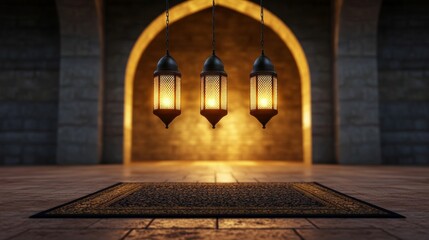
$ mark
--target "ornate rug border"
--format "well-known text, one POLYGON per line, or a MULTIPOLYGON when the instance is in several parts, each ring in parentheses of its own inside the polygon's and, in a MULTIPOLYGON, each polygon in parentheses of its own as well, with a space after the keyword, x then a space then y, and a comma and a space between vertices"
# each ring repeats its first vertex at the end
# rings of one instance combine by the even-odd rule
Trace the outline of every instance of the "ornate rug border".
MULTIPOLYGON (((370 203, 356 198, 333 189, 317 182, 295 182, 298 183, 312 183, 340 195, 379 210, 388 213, 383 215, 379 214, 348 214, 344 215, 338 214, 201 214, 185 215, 179 214, 177 215, 171 214, 111 214, 47 214, 54 210, 77 202, 84 199, 95 195, 122 184, 131 183, 141 183, 139 182, 119 182, 94 192, 57 206, 35 214, 28 218, 406 218, 404 216, 394 212, 370 203)), ((293 183, 291 182, 268 182, 271 183, 293 183)), ((141 182, 146 184, 150 184, 150 182, 141 182)))

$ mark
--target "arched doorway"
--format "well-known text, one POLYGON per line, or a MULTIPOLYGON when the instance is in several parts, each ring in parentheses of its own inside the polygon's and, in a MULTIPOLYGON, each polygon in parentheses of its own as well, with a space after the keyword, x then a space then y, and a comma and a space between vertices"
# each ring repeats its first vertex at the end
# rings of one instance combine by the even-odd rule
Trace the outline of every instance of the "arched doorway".
MULTIPOLYGON (((299 94, 301 99, 300 106, 301 113, 300 117, 301 125, 300 123, 301 142, 302 160, 306 163, 311 163, 311 127, 310 82, 309 70, 305 56, 301 47, 294 35, 281 20, 268 11, 266 11, 266 25, 275 32, 277 36, 284 44, 290 55, 295 61, 296 73, 300 81, 300 92, 299 94)), ((133 109, 135 98, 134 94, 135 81, 142 56, 146 49, 156 37, 159 32, 163 30, 164 26, 164 16, 162 15, 152 22, 141 35, 134 46, 127 64, 125 88, 124 137, 124 163, 130 163, 132 158, 133 138, 133 109)), ((259 6, 253 3, 246 1, 238 1, 220 0, 217 4, 245 15, 255 20, 259 20, 259 6)), ((172 23, 211 6, 209 3, 203 3, 199 1, 188 1, 177 6, 171 9, 172 23)), ((196 65, 194 72, 199 73, 202 62, 209 53, 208 51, 201 59, 189 59, 184 63, 196 65)), ((253 60, 258 54, 254 54, 251 61, 246 60, 239 64, 243 66, 240 71, 249 72, 253 60)), ((247 89, 248 79, 230 79, 234 82, 241 82, 243 87, 247 89)), ((243 97, 240 102, 248 102, 248 97, 243 97)), ((198 29, 194 29, 195 35, 194 37, 198 37, 198 29)), ((140 100, 151 99, 151 94, 140 100)), ((262 139, 255 139, 259 144, 263 144, 262 139)), ((241 117, 252 118, 247 114, 245 115, 241 114, 241 117)), ((193 80, 198 86, 198 76, 193 80)), ((252 119, 254 125, 259 127, 256 121, 252 119)), ((206 50, 211 45, 208 41, 206 50)), ((182 91, 187 91, 185 85, 182 91)), ((225 149, 220 148, 216 151, 221 151, 225 149)), ((162 50, 156 54, 162 54, 162 50)), ((198 112, 198 108, 192 110, 198 112)), ((231 115, 234 110, 231 107, 231 115)), ((216 133, 210 137, 216 137, 216 133)), ((259 26, 255 22, 254 26, 259 26)), ((215 130, 219 132, 223 129, 215 130)), ((159 56, 152 59, 158 59, 159 56)), ((218 54, 222 57, 222 53, 218 54)), ((271 149, 264 149, 268 151, 271 149)), ((235 124, 241 124, 236 122, 235 124)))

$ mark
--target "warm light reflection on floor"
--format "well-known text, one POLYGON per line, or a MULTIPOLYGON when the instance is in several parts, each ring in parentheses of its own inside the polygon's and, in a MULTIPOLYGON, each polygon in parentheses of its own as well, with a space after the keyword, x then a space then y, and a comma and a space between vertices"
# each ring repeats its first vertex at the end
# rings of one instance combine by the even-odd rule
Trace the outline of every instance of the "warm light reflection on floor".
MULTIPOLYGON (((197 161, 169 160, 163 161, 146 161, 134 162, 123 169, 125 175, 129 176, 144 169, 152 169, 155 171, 150 174, 160 174, 160 175, 168 178, 168 181, 179 182, 185 181, 210 182, 254 182, 255 173, 251 177, 247 176, 247 171, 260 171, 260 175, 265 175, 265 171, 268 169, 302 169, 311 170, 311 166, 298 161, 294 162, 290 161, 254 161, 250 160, 236 161, 217 161, 201 160, 197 161), (171 171, 176 173, 182 172, 188 177, 182 178, 169 178, 163 174, 171 171)), ((148 173, 147 172, 142 175, 148 177, 148 173)))
POLYGON ((130 167, 135 166, 145 165, 162 166, 175 166, 179 165, 184 166, 188 165, 198 167, 205 167, 220 168, 225 167, 242 166, 246 166, 253 167, 270 165, 269 166, 277 165, 281 166, 288 165, 302 165, 302 162, 294 161, 275 161, 265 160, 257 161, 251 160, 229 161, 214 161, 209 160, 189 161, 185 161, 179 160, 181 161, 171 160, 166 160, 164 161, 141 161, 137 162, 135 161, 131 163, 130 167))

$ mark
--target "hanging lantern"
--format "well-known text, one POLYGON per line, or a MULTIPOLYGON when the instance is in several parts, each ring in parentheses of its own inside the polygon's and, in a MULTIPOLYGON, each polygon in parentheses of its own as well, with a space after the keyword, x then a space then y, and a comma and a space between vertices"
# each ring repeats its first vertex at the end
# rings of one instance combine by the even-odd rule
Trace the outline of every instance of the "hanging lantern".
POLYGON ((206 60, 204 64, 203 69, 200 75, 201 80, 200 83, 200 112, 212 125, 213 130, 216 124, 220 121, 220 119, 227 115, 227 75, 224 69, 224 66, 222 62, 215 54, 215 39, 214 22, 215 4, 214 0, 213 0, 212 13, 212 31, 213 37, 212 44, 213 52, 211 56, 206 60))
POLYGON ((200 105, 201 109, 200 110, 201 115, 205 116, 212 125, 213 130, 216 124, 220 121, 220 119, 227 115, 227 75, 224 69, 223 63, 221 61, 216 55, 212 55, 205 61, 202 73, 200 75, 201 79, 200 88, 201 93, 200 94, 201 98, 200 105))
POLYGON ((168 0, 166 2, 166 55, 161 58, 154 73, 154 100, 153 113, 161 119, 164 123, 167 129, 169 125, 177 116, 181 115, 181 103, 180 99, 181 95, 181 75, 176 62, 169 54, 169 17, 168 0))
POLYGON ((265 55, 261 55, 261 56, 257 58, 253 66, 253 69, 250 75, 250 114, 258 119, 264 128, 270 119, 278 113, 277 106, 277 75, 271 62, 265 55))
POLYGON ((250 114, 259 120, 264 129, 270 119, 274 116, 278 114, 277 97, 277 74, 274 69, 274 66, 268 57, 265 56, 264 51, 264 33, 263 35, 264 25, 262 1, 260 1, 261 9, 261 55, 255 60, 252 71, 250 74, 250 114))
POLYGON ((180 100, 181 86, 181 74, 175 61, 169 54, 161 58, 158 63, 157 68, 154 73, 154 108, 153 113, 161 119, 164 123, 167 128, 174 119, 181 114, 181 104, 180 100))

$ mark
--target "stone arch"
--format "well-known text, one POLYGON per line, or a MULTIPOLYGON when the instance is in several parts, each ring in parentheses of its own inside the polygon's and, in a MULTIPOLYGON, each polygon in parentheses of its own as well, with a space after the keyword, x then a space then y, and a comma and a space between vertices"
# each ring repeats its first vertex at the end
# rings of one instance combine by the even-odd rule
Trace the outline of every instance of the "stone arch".
POLYGON ((378 97, 377 56, 377 30, 379 13, 382 0, 335 0, 334 47, 333 61, 334 69, 334 94, 335 116, 335 139, 336 161, 341 164, 380 164, 380 147, 378 97))
MULTIPOLYGON (((302 48, 296 37, 288 27, 279 18, 266 9, 265 14, 265 24, 278 34, 279 38, 283 41, 292 54, 297 64, 301 82, 302 112, 303 150, 303 155, 304 163, 308 164, 312 162, 311 110, 311 86, 309 69, 306 57, 302 48)), ((124 129, 123 152, 123 160, 125 164, 131 163, 133 103, 133 84, 138 64, 142 55, 146 48, 159 32, 164 29, 164 14, 159 16, 145 29, 136 42, 132 50, 127 64, 125 76, 124 113, 124 129)), ((211 7, 211 2, 199 1, 187 1, 174 7, 170 11, 170 22, 173 23, 187 16, 207 8, 211 7)), ((232 0, 218 0, 217 5, 228 8, 250 17, 255 20, 259 20, 259 12, 260 6, 254 3, 244 0, 240 1, 232 0)))

